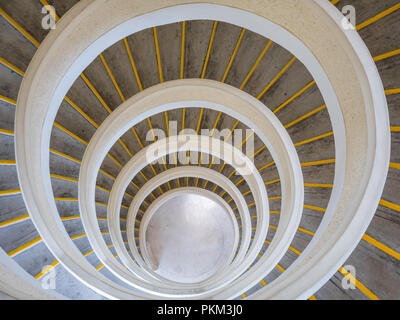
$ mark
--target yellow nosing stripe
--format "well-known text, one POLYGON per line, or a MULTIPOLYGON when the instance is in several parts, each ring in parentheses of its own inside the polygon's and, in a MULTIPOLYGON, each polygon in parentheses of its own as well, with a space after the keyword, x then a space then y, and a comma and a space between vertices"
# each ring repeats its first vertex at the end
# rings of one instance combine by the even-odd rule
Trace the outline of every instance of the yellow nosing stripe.
POLYGON ((394 12, 399 9, 400 9, 400 4, 398 4, 382 12, 375 16, 360 24, 356 26, 356 30, 358 31, 371 24, 377 21, 394 12))
POLYGON ((4 65, 10 69, 23 77, 25 74, 25 72, 20 69, 9 62, 3 58, 0 57, 0 63, 4 65))
POLYGON ((273 113, 277 113, 279 111, 292 101, 303 93, 309 88, 313 85, 315 84, 315 80, 313 80, 303 88, 292 96, 292 97, 287 100, 282 104, 276 108, 273 112, 273 113))
POLYGON ((282 75, 292 64, 296 59, 296 57, 293 57, 285 66, 272 80, 262 91, 257 97, 257 99, 261 99, 261 98, 272 86, 282 75))
POLYGON ((333 132, 329 132, 324 134, 323 134, 319 136, 302 141, 295 144, 294 145, 295 147, 309 143, 326 137, 333 135, 333 132))
POLYGON ((121 90, 116 81, 114 76, 111 71, 105 59, 103 54, 102 53, 99 55, 102 62, 112 82, 120 97, 123 102, 125 102, 125 98, 121 90))
POLYGON ((88 144, 87 142, 79 137, 73 133, 56 122, 55 121, 53 125, 60 130, 64 132, 74 138, 87 146, 88 144))
POLYGON ((304 208, 305 208, 313 210, 322 212, 326 212, 326 209, 319 207, 310 205, 306 205, 305 203, 304 208))
POLYGON ((307 187, 313 187, 328 188, 333 188, 333 184, 316 184, 308 183, 304 183, 304 186, 307 187))
POLYGON ((132 68, 133 71, 136 79, 139 90, 142 91, 143 89, 138 72, 132 55, 128 42, 126 38, 123 39, 127 53, 129 57, 132 68))
POLYGON ((269 40, 269 41, 263 50, 253 66, 248 74, 242 83, 240 87, 240 89, 244 89, 243 88, 246 84, 253 73, 268 50, 272 43, 272 40, 269 40))
POLYGON ((275 179, 277 180, 273 180, 268 182, 263 183, 266 185, 269 185, 280 181, 280 179, 275 179))
POLYGON ((283 272, 286 270, 283 268, 278 264, 275 266, 282 272, 283 272))
POLYGON ((398 94, 400 93, 400 88, 395 88, 397 89, 391 89, 385 90, 385 94, 387 95, 398 94))
POLYGON ((298 230, 304 233, 314 236, 316 234, 303 228, 300 228, 299 226, 298 230))
POLYGON ((0 100, 8 103, 15 106, 17 102, 14 100, 10 98, 6 97, 2 95, 0 95, 0 100))
POLYGON ((84 234, 77 235, 70 238, 72 240, 73 240, 86 236, 86 233, 82 233, 84 234))
POLYGON ((372 300, 379 300, 379 298, 374 294, 359 281, 347 270, 343 267, 340 267, 338 271, 344 276, 350 280, 351 282, 355 283, 356 287, 368 297, 372 300))
POLYGON ((14 132, 9 130, 4 129, 0 129, 0 133, 5 135, 14 136, 14 132))
POLYGON ((89 255, 95 251, 93 250, 90 251, 84 254, 85 257, 89 255))
POLYGON ((185 44, 186 24, 186 21, 183 21, 182 24, 182 28, 181 45, 181 56, 180 73, 180 79, 183 79, 184 67, 184 62, 185 44))
POLYGON ((66 96, 63 98, 79 113, 89 122, 96 128, 97 128, 100 126, 92 119, 80 108, 69 98, 66 96))
POLYGON ((157 32, 157 27, 153 27, 154 40, 155 44, 156 54, 158 68, 159 74, 160 83, 162 83, 164 82, 163 78, 163 74, 162 70, 160 54, 159 47, 157 32))
POLYGON ((400 126, 391 126, 390 128, 392 132, 400 132, 400 126))
POLYGON ((0 160, 0 165, 16 165, 16 161, 14 160, 0 160))
POLYGON ((400 212, 400 205, 394 203, 381 199, 379 203, 381 205, 396 211, 400 212))
POLYGON ((99 93, 94 87, 88 79, 83 73, 81 73, 81 77, 89 88, 92 91, 103 106, 111 115, 112 111, 101 96, 100 95, 99 93))
POLYGON ((302 163, 301 164, 302 167, 318 165, 328 164, 335 163, 335 159, 329 159, 325 160, 322 160, 310 162, 302 163))
MULTIPOLYGON (((396 163, 390 162, 389 166, 391 167, 389 168, 392 168, 400 170, 400 163, 396 163)), ((1 165, 1 160, 0 163, 1 165)))
POLYGON ((331 0, 331 2, 334 6, 335 5, 341 0, 331 0))
POLYGON ((313 295, 307 300, 317 300, 315 296, 313 295))
POLYGON ((365 241, 373 245, 377 248, 390 255, 398 260, 400 260, 400 253, 397 252, 385 245, 368 235, 366 234, 364 234, 362 238, 365 241))
POLYGON ((40 45, 40 43, 34 38, 24 29, 13 19, 2 9, 0 7, 0 14, 12 25, 30 41, 37 47, 41 46, 40 45))
POLYGON ((20 222, 24 221, 30 218, 28 213, 24 215, 20 216, 16 218, 11 219, 3 222, 0 222, 0 228, 3 227, 4 227, 20 222))
POLYGON ((67 201, 74 202, 80 201, 76 198, 63 198, 57 197, 53 199, 56 201, 62 201, 69 202, 67 201))
POLYGON ((98 269, 98 271, 104 267, 104 264, 99 265, 96 269, 97 271, 98 269))
POLYGON ((43 239, 40 236, 30 241, 25 244, 14 250, 7 254, 11 257, 12 257, 35 245, 41 241, 43 239))
POLYGON ((224 83, 225 81, 232 64, 236 55, 243 37, 246 30, 247 29, 243 28, 237 42, 231 57, 229 61, 228 65, 222 78, 221 81, 222 82, 224 83))
POLYGON ((291 246, 289 246, 289 250, 290 250, 298 255, 302 254, 301 253, 301 252, 291 246))
POLYGON ((74 216, 62 217, 61 219, 62 221, 66 221, 78 219, 81 217, 78 215, 74 216))
POLYGON ((52 269, 59 264, 59 261, 57 260, 53 262, 53 263, 49 265, 37 275, 36 274, 35 279, 39 279, 52 269))
POLYGON ((392 57, 396 55, 400 54, 400 49, 396 50, 382 54, 378 56, 374 57, 374 61, 376 62, 381 60, 386 59, 390 57, 392 57))
POLYGON ((260 171, 264 170, 264 169, 269 167, 275 164, 275 162, 272 162, 264 166, 257 170, 260 171))
POLYGON ((50 177, 53 178, 61 180, 74 182, 78 182, 78 179, 66 177, 54 174, 50 174, 50 177))
POLYGON ((263 280, 261 280, 260 283, 265 287, 267 285, 265 281, 263 280))
POLYGON ((294 125, 311 116, 326 108, 326 105, 323 105, 319 107, 310 112, 295 120, 284 126, 286 129, 294 125))
POLYGON ((201 75, 202 80, 204 78, 208 63, 211 51, 212 45, 214 40, 217 24, 218 26, 218 21, 214 21, 213 27, 209 44, 207 51, 206 57, 204 63, 201 75))
POLYGON ((77 159, 60 152, 50 148, 50 152, 60 156, 64 158, 68 159, 77 163, 81 164, 81 161, 77 159))
POLYGON ((0 191, 0 196, 6 196, 19 194, 21 193, 21 189, 15 189, 11 190, 4 190, 0 191))

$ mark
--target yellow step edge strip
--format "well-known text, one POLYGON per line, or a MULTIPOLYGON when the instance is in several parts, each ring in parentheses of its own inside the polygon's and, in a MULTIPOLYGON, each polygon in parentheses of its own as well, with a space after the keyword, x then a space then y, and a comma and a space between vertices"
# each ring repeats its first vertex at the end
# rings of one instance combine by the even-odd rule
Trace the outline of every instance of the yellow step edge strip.
POLYGON ((96 269, 97 271, 101 270, 104 266, 104 264, 99 265, 96 269))
POLYGON ((288 128, 289 128, 294 125, 311 116, 326 108, 326 105, 323 105, 319 107, 308 113, 293 121, 284 126, 286 130, 288 128))
POLYGON ((135 78, 136 79, 139 90, 140 91, 144 90, 143 89, 138 72, 132 54, 130 47, 126 38, 123 39, 125 45, 126 51, 128 55, 135 78))
POLYGON ((400 132, 400 126, 391 126, 390 128, 392 132, 400 132))
POLYGON ((69 239, 73 240, 84 237, 85 235, 86 237, 86 233, 82 233, 84 234, 80 234, 72 237, 69 239))
POLYGON ((23 77, 24 77, 25 73, 25 72, 20 69, 9 62, 3 58, 0 57, 0 63, 9 68, 10 69, 23 77))
POLYGON ((50 147, 50 152, 57 155, 70 160, 79 164, 81 164, 81 161, 77 159, 65 154, 51 148, 50 147))
POLYGON ((315 206, 309 205, 304 204, 304 208, 306 208, 312 210, 323 212, 326 212, 326 209, 324 208, 319 207, 315 206))
POLYGON ((333 188, 333 184, 318 184, 308 183, 304 183, 304 187, 311 187, 326 188, 333 188))
POLYGON ((156 52, 157 65, 158 67, 159 77, 160 83, 162 83, 164 82, 162 68, 160 53, 159 46, 157 31, 157 27, 153 27, 153 31, 154 41, 156 52))
POLYGON ((106 103, 99 93, 94 87, 92 84, 85 75, 84 73, 81 73, 81 77, 86 84, 106 110, 107 110, 111 115, 112 111, 106 103))
POLYGON ((0 160, 0 165, 16 165, 16 161, 14 160, 0 160))
POLYGON ((222 82, 224 83, 226 79, 230 69, 234 60, 240 45, 246 30, 247 29, 243 28, 242 29, 241 33, 236 44, 233 52, 229 61, 226 69, 221 81, 222 82))
POLYGON ((309 88, 313 85, 315 84, 315 80, 313 80, 303 88, 296 93, 290 98, 283 103, 272 112, 276 114, 278 112, 287 105, 303 93, 309 88))
POLYGON ((398 55, 400 54, 400 49, 396 49, 398 50, 391 51, 377 56, 372 59, 375 61, 375 62, 383 60, 393 56, 398 55))
POLYGON ((80 217, 79 215, 75 215, 75 216, 62 217, 61 220, 64 221, 75 220, 80 218, 80 217))
POLYGON ((67 129, 59 124, 60 123, 54 122, 53 125, 60 130, 69 135, 83 144, 87 146, 89 144, 84 140, 67 129))
POLYGON ((380 13, 373 17, 358 25, 357 25, 355 29, 358 31, 377 21, 381 20, 383 18, 399 9, 400 9, 400 3, 380 13))
POLYGON ((8 256, 13 257, 18 254, 35 245, 39 243, 42 239, 40 236, 28 242, 16 249, 8 253, 8 256))
POLYGON ((312 166, 319 165, 335 163, 335 159, 325 159, 327 160, 322 160, 310 162, 302 163, 301 164, 302 167, 312 166))
POLYGON ((368 289, 359 281, 346 269, 344 267, 340 267, 338 271, 344 276, 352 282, 354 282, 357 288, 369 298, 372 300, 379 300, 379 298, 368 289))
POLYGON ((34 46, 39 47, 40 45, 40 43, 31 35, 23 28, 13 19, 2 9, 0 7, 0 14, 15 28, 31 42, 34 46))
POLYGON ((14 132, 9 130, 4 129, 0 129, 0 133, 6 135, 10 136, 14 136, 14 132))
POLYGON ((214 21, 213 27, 207 51, 204 63, 202 70, 201 77, 199 78, 203 79, 204 78, 208 63, 211 51, 211 50, 215 35, 217 26, 218 25, 218 21, 214 21))
POLYGON ((111 71, 111 70, 104 57, 103 53, 102 53, 99 55, 102 62, 112 82, 120 97, 123 103, 124 102, 126 101, 124 96, 118 84, 117 83, 115 78, 111 71))
POLYGON ((92 119, 80 108, 69 98, 66 96, 63 98, 79 113, 89 122, 97 129, 100 126, 92 119))
POLYGON ((24 221, 31 218, 30 217, 29 214, 26 214, 21 216, 2 222, 0 222, 0 228, 4 227, 17 223, 24 221))
POLYGON ((240 87, 240 89, 243 89, 259 64, 266 53, 270 47, 272 43, 272 40, 269 40, 267 44, 264 48, 251 69, 242 83, 240 87))
POLYGON ((326 137, 334 135, 333 134, 333 132, 329 132, 324 134, 299 142, 294 144, 295 147, 309 143, 317 140, 322 139, 326 137))
POLYGON ((59 263, 59 261, 57 260, 55 261, 51 264, 47 266, 47 267, 34 277, 34 278, 38 280, 42 277, 52 269, 58 265, 59 263))
MULTIPOLYGON (((392 168, 400 170, 400 163, 396 163, 390 162, 389 167, 392 168)), ((0 163, 1 165, 1 161, 0 163)))
POLYGON ((397 259, 398 260, 400 260, 400 254, 389 247, 383 244, 370 236, 366 234, 364 234, 362 238, 365 241, 373 245, 377 248, 389 255, 397 259))
POLYGON ((385 207, 389 208, 398 212, 400 212, 400 205, 394 203, 381 199, 379 203, 381 205, 385 207))
POLYGON ((264 185, 269 185, 280 181, 280 179, 275 179, 277 180, 268 181, 270 182, 265 182, 264 185))
POLYGON ((398 94, 400 93, 400 88, 395 88, 397 89, 391 89, 385 90, 385 94, 387 95, 398 94))
POLYGON ((182 21, 181 38, 181 51, 180 70, 180 79, 183 79, 184 71, 184 65, 185 47, 186 29, 186 21, 182 21))
POLYGON ((296 59, 296 57, 293 57, 284 67, 269 83, 260 93, 257 97, 257 99, 261 99, 262 97, 275 83, 286 71, 293 63, 296 59))
POLYGON ((19 194, 21 193, 21 189, 14 189, 10 190, 1 190, 0 192, 0 196, 7 196, 19 194))
POLYGON ((0 95, 0 101, 3 101, 8 103, 14 106, 15 106, 17 102, 14 100, 10 98, 6 97, 2 95, 0 95))

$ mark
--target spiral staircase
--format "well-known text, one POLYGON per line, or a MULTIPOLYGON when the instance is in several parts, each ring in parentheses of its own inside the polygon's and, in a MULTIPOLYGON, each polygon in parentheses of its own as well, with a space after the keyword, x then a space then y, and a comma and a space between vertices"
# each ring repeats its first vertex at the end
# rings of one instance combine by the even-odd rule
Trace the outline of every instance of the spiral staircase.
POLYGON ((0 0, 0 232, 1 256, 0 299, 311 299, 400 299, 400 97, 400 4, 398 0, 364 0, 210 1, 0 0), (202 281, 185 283, 162 277, 149 249, 151 221, 171 199, 188 195, 201 195, 218 204, 230 219, 231 244, 218 268, 202 281), (349 4, 355 8, 357 20, 355 30, 343 30, 341 9, 349 4), (42 20, 47 13, 58 21, 54 30, 43 29, 42 20), (55 288, 42 286, 49 274, 54 274, 55 288), (245 165, 240 167, 228 154, 235 154, 245 165))

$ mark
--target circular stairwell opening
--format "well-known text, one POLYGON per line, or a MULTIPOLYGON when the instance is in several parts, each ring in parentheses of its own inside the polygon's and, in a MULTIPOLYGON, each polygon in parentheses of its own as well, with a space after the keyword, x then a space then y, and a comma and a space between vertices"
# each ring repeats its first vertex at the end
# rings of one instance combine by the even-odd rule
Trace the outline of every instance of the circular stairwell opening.
POLYGON ((165 278, 174 281, 184 283, 195 283, 205 280, 215 273, 229 258, 234 242, 234 230, 228 212, 218 203, 202 195, 189 193, 184 193, 167 200, 155 213, 152 217, 147 228, 145 241, 148 253, 156 273, 165 278))

